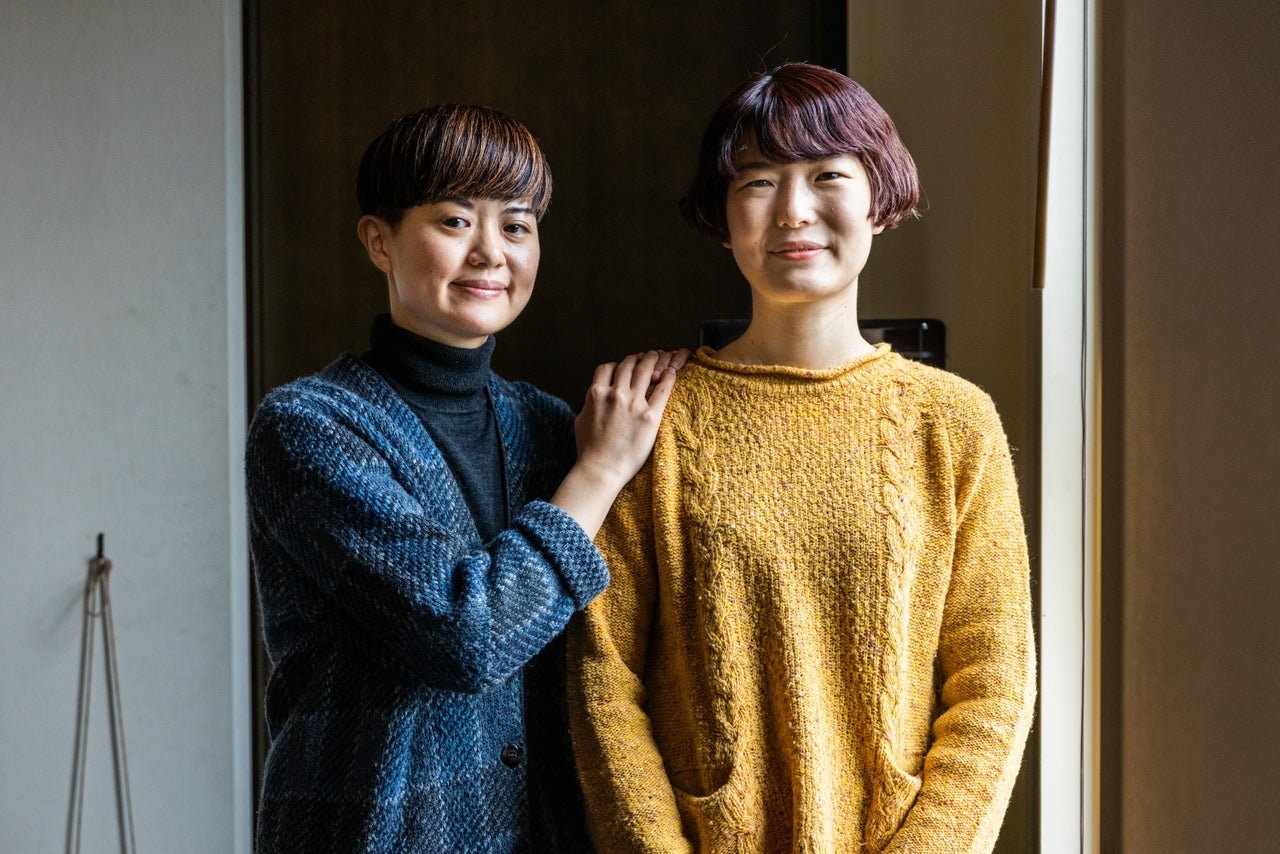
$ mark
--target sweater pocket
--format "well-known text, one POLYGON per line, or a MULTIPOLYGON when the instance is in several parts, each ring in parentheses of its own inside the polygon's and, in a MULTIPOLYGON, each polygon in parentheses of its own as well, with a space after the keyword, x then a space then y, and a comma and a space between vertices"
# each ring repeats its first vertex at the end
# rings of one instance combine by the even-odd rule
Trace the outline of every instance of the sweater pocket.
POLYGON ((877 758, 878 771, 871 793, 864 833, 864 844, 870 851, 879 852, 889 845, 913 806, 922 784, 920 778, 902 770, 890 759, 882 755, 877 758))
POLYGON ((751 844, 755 835, 759 809, 759 786, 750 774, 744 773, 740 762, 735 764, 725 784, 704 796, 693 795, 673 785, 673 790, 685 834, 692 844, 695 851, 746 852, 753 850, 751 844))

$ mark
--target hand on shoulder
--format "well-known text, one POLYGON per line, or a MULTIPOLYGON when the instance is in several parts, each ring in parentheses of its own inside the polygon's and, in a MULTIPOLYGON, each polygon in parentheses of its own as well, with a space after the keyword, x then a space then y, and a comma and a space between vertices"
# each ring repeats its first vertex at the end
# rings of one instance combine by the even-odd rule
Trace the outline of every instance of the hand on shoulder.
POLYGON ((578 459, 553 497, 551 502, 575 518, 590 536, 594 536, 618 493, 644 465, 653 447, 662 415, 675 383, 676 373, 689 359, 689 351, 658 351, 629 355, 617 363, 611 362, 597 367, 582 409, 575 421, 578 459))

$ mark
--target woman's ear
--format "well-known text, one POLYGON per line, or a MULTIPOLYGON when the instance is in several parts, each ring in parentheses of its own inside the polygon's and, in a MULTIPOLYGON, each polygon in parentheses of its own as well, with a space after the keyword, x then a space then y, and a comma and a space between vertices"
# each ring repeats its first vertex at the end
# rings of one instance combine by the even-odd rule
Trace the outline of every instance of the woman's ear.
POLYGON ((357 231, 359 239, 366 249, 372 263, 381 271, 388 274, 392 271, 388 245, 394 232, 386 221, 378 217, 370 215, 363 215, 357 223, 357 231))

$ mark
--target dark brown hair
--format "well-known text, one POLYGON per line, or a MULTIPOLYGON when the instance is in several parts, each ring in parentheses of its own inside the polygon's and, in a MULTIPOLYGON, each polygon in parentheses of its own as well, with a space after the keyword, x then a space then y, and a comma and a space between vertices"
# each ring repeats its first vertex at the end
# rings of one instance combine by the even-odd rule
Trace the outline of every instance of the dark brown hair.
POLYGON ((738 176, 734 157, 753 140, 766 160, 777 163, 788 163, 853 153, 865 168, 872 190, 872 221, 890 229, 905 218, 918 216, 919 186, 915 164, 889 116, 862 86, 839 72, 806 63, 786 63, 769 73, 759 74, 730 94, 715 112, 702 138, 696 174, 687 196, 680 201, 681 212, 690 226, 718 240, 728 239, 724 208, 729 184, 738 176))
POLYGON ((552 180, 549 166, 533 135, 521 122, 489 107, 448 104, 427 108, 398 118, 366 148, 360 163, 357 180, 357 199, 362 214, 377 216, 395 228, 407 209, 453 197, 508 200, 529 199, 539 221, 550 203, 552 180))

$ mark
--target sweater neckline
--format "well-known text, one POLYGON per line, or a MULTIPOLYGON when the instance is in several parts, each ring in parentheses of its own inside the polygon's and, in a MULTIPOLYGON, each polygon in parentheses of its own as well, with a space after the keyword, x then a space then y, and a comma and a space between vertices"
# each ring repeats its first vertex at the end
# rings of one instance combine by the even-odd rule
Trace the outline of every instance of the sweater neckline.
POLYGON ((482 346, 473 349, 453 347, 424 337, 394 324, 388 314, 381 314, 375 318, 370 335, 372 361, 375 367, 416 398, 439 400, 445 398, 472 400, 483 398, 489 383, 490 361, 496 342, 492 335, 482 346))
POLYGON ((725 361, 716 357, 716 351, 707 346, 700 347, 695 354, 695 360, 706 367, 724 372, 756 377, 774 376, 800 380, 828 381, 842 378, 863 367, 882 361, 892 353, 891 346, 887 343, 875 344, 872 351, 858 356, 844 363, 829 368, 812 369, 783 365, 748 365, 725 361))

